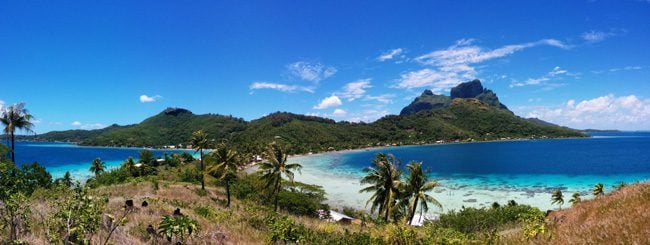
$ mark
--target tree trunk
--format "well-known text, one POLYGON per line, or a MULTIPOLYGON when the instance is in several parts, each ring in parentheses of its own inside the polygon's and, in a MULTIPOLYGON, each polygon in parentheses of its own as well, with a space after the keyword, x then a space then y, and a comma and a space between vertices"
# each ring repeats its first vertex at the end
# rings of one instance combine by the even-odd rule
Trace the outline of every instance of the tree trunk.
POLYGON ((410 215, 409 216, 409 220, 408 224, 411 225, 412 225, 412 223, 415 213, 417 209, 418 199, 419 201, 419 196, 417 195, 416 194, 415 199, 413 204, 413 208, 410 215))
POLYGON ((16 164, 15 157, 15 136, 13 131, 10 131, 11 141, 11 158, 13 163, 16 164))
POLYGON ((204 190, 205 190, 204 175, 204 163, 203 154, 203 150, 204 149, 200 148, 200 154, 201 160, 200 158, 201 170, 201 189, 204 190))
POLYGON ((274 209, 277 213, 278 210, 278 197, 281 190, 281 178, 277 185, 275 196, 274 209))
POLYGON ((385 210, 384 221, 388 222, 391 202, 391 194, 389 193, 386 200, 385 206, 385 210))
POLYGON ((226 182, 227 201, 227 207, 230 207, 230 201, 231 203, 230 194, 230 190, 229 188, 230 182, 228 179, 226 182))

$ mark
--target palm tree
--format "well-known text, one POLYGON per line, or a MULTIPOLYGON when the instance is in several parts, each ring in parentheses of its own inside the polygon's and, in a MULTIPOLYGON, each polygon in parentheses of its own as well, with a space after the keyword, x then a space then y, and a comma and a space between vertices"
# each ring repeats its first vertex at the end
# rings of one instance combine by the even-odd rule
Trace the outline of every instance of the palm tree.
POLYGON ((561 211, 561 208, 562 204, 564 204, 563 194, 561 190, 560 189, 556 189, 552 194, 551 198, 552 202, 552 204, 559 204, 559 207, 561 211))
POLYGON ((265 157, 267 158, 265 162, 261 163, 259 170, 261 174, 261 178, 265 183, 265 188, 272 188, 271 193, 274 197, 274 210, 278 211, 278 198, 279 194, 282 189, 282 175, 286 176, 289 180, 293 182, 294 176, 294 170, 300 172, 302 165, 296 163, 286 164, 288 155, 278 146, 273 143, 268 146, 265 157))
POLYGON ((11 159, 15 164, 15 130, 24 130, 28 132, 32 132, 33 123, 31 121, 33 117, 28 111, 25 107, 25 103, 19 103, 8 107, 4 108, 0 117, 0 122, 5 126, 4 130, 5 134, 9 135, 11 143, 11 159))
POLYGON ((227 199, 227 207, 231 206, 230 205, 230 183, 237 178, 237 173, 241 164, 241 159, 238 152, 227 148, 226 145, 223 144, 218 147, 216 151, 212 152, 210 158, 207 158, 213 163, 209 165, 206 171, 210 174, 216 176, 220 179, 225 182, 226 187, 227 199))
POLYGON ((398 192, 398 184, 400 180, 401 172, 399 169, 399 161, 392 155, 387 155, 383 153, 378 153, 373 161, 374 166, 366 168, 367 175, 360 180, 361 184, 367 184, 371 185, 362 189, 359 192, 374 192, 366 204, 372 203, 371 209, 371 213, 374 213, 376 209, 380 215, 383 213, 385 221, 388 221, 389 215, 396 203, 398 192))
POLYGON ((592 191, 593 195, 598 198, 604 195, 604 185, 601 183, 597 183, 594 187, 592 191))
POLYGON ((579 194, 579 192, 575 192, 572 194, 572 198, 568 201, 574 205, 578 203, 581 202, 580 192, 579 194))
POLYGON ((92 161, 90 169, 90 171, 94 173, 96 177, 105 171, 105 164, 100 158, 96 158, 96 159, 92 161))
POLYGON ((208 139, 207 135, 204 131, 200 130, 198 130, 192 134, 191 141, 192 146, 195 151, 196 152, 200 152, 200 170, 202 174, 201 175, 201 189, 205 191, 205 185, 203 173, 204 173, 204 159, 203 150, 210 147, 210 142, 208 139))
POLYGON ((133 158, 134 157, 130 157, 124 162, 123 163, 122 167, 127 169, 130 173, 132 176, 135 168, 135 162, 133 158))
POLYGON ((408 218, 410 224, 411 224, 418 206, 418 203, 421 207, 420 211, 428 212, 429 208, 427 203, 431 203, 441 208, 442 206, 435 198, 427 194, 427 192, 431 191, 439 184, 435 181, 429 181, 428 175, 422 170, 422 163, 416 162, 412 162, 407 165, 408 175, 405 182, 401 183, 404 190, 408 198, 413 200, 410 204, 411 209, 408 218))

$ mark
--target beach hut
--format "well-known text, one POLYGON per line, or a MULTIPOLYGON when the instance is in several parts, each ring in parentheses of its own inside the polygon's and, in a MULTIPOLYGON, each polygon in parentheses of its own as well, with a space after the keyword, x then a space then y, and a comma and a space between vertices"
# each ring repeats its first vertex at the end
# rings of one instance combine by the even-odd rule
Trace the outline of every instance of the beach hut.
POLYGON ((349 224, 355 219, 344 214, 334 211, 330 210, 329 212, 330 216, 330 220, 339 223, 349 224))

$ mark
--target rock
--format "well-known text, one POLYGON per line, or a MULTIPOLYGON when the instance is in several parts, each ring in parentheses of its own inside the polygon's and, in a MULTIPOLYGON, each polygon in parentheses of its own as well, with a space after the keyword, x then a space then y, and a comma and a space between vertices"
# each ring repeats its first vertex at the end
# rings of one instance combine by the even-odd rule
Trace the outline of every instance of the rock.
POLYGON ((469 81, 471 82, 462 83, 451 89, 451 99, 460 98, 474 98, 478 96, 479 94, 483 93, 484 89, 480 81, 480 80, 475 79, 477 80, 469 81))
POLYGON ((146 200, 142 202, 141 206, 144 207, 148 207, 148 203, 146 200))

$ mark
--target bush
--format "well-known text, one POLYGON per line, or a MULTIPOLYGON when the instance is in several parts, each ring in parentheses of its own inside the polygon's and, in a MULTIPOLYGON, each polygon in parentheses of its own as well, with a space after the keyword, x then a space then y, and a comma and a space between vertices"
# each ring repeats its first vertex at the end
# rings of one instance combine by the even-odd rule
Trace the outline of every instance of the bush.
POLYGON ((188 167, 190 168, 185 168, 181 173, 180 177, 180 181, 185 182, 196 184, 200 183, 201 181, 202 174, 201 174, 200 170, 195 167, 188 167))
POLYGON ((90 188, 96 188, 102 186, 106 186, 124 183, 128 182, 130 178, 132 178, 131 174, 129 170, 125 168, 117 168, 101 174, 95 177, 91 178, 86 182, 86 186, 90 188))
POLYGON ((452 211, 446 214, 442 214, 439 221, 435 223, 435 226, 442 228, 450 228, 466 234, 489 232, 508 224, 512 224, 518 221, 520 214, 535 211, 539 211, 538 209, 527 205, 508 205, 496 208, 465 208, 458 211, 452 211))

